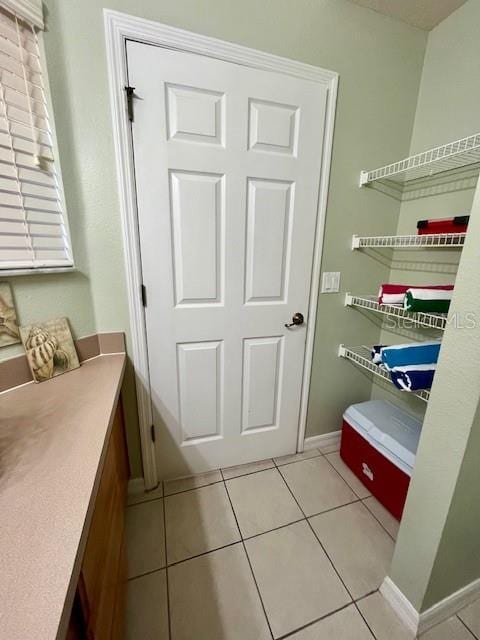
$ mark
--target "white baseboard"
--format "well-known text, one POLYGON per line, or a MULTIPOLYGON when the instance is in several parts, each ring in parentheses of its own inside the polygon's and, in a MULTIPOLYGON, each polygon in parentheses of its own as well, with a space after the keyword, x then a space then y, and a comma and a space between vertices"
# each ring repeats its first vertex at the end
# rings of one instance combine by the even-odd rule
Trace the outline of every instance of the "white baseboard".
POLYGON ((415 634, 418 632, 419 620, 419 613, 403 593, 388 576, 384 580, 380 588, 380 592, 406 627, 415 634))
POLYGON ((135 478, 130 478, 128 482, 128 487, 127 492, 129 496, 134 494, 143 493, 145 489, 144 477, 137 477, 135 478))
POLYGON ((340 441, 341 434, 341 430, 339 430, 323 434, 309 437, 305 438, 304 443, 304 450, 309 450, 314 448, 328 446, 332 446, 337 445, 340 441))
POLYGON ((420 614, 390 578, 386 577, 380 588, 380 592, 406 627, 415 634, 421 635, 433 627, 445 621, 473 602, 480 597, 480 579, 473 582, 454 593, 420 614))
POLYGON ((418 633, 420 634, 448 619, 473 602, 480 597, 480 579, 478 579, 462 588, 420 614, 420 618, 418 628, 418 633))

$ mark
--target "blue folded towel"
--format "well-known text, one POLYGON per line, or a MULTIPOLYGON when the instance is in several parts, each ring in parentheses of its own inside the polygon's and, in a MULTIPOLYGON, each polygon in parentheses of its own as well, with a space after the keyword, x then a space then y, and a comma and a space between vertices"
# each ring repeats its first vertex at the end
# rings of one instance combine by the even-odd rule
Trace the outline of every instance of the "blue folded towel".
POLYGON ((394 368, 414 365, 433 364, 437 362, 441 344, 439 341, 433 341, 414 344, 411 343, 386 347, 381 349, 382 362, 389 370, 394 368))
POLYGON ((419 365, 397 367, 393 368, 390 372, 391 378, 394 385, 401 390, 410 392, 415 391, 429 389, 431 388, 436 368, 436 364, 425 364, 419 365))

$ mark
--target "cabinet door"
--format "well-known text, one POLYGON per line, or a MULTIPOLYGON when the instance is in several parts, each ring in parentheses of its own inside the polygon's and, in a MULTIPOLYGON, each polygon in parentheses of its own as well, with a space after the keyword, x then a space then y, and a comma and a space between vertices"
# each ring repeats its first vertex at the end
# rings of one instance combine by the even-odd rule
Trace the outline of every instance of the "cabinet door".
POLYGON ((102 579, 102 588, 94 622, 93 633, 95 640, 108 640, 113 639, 112 632, 117 594, 120 588, 119 581, 121 576, 120 565, 123 537, 124 505, 120 491, 119 485, 115 485, 114 490, 112 516, 110 524, 110 534, 105 552, 106 556, 102 579))
POLYGON ((94 509, 82 567, 79 586, 84 614, 87 622, 89 640, 119 640, 123 634, 121 626, 123 601, 126 582, 125 558, 122 554, 127 484, 128 478, 128 466, 124 436, 122 411, 120 403, 116 411, 94 509))
POLYGON ((93 514, 82 567, 83 594, 82 601, 86 600, 86 604, 88 608, 88 625, 90 629, 95 628, 101 599, 105 575, 108 545, 115 504, 116 486, 115 453, 110 441, 106 456, 93 514))
POLYGON ((83 602, 82 604, 78 591, 74 600, 74 601, 66 637, 66 640, 84 640, 87 636, 86 625, 86 621, 83 608, 83 602))
POLYGON ((117 587, 115 602, 115 606, 111 636, 111 640, 122 640, 124 636, 126 613, 126 596, 127 574, 127 563, 125 539, 124 539, 121 550, 119 573, 117 587))

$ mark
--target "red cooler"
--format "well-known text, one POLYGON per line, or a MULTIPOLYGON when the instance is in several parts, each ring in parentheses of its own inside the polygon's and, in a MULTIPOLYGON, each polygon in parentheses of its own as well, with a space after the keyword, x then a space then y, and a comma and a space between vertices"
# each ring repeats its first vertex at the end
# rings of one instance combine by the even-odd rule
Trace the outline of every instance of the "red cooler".
POLYGON ((401 519, 413 468, 422 426, 422 422, 388 401, 369 401, 352 405, 344 413, 343 420, 340 455, 347 465, 370 491, 397 520, 401 519))

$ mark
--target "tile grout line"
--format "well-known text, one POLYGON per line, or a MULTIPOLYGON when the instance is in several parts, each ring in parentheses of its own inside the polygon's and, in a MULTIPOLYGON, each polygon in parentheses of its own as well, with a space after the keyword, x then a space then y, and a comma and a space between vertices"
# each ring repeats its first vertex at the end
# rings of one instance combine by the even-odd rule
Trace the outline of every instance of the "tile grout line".
MULTIPOLYGON (((171 567, 195 558, 203 556, 239 543, 240 541, 244 540, 246 541, 286 527, 299 522, 318 515, 322 515, 341 508, 350 504, 354 504, 362 501, 359 497, 357 500, 330 508, 320 512, 316 512, 307 517, 301 509, 302 517, 292 521, 252 535, 244 537, 237 522, 237 525, 239 530, 240 540, 196 554, 174 562, 168 562, 168 558, 165 567, 161 567, 160 569, 166 568, 166 566, 171 567)), ((133 507, 146 502, 151 502, 172 497, 192 491, 199 490, 208 486, 212 486, 216 484, 224 483, 226 488, 226 483, 250 475, 252 475, 266 471, 277 470, 283 478, 279 468, 274 466, 267 469, 264 469, 225 480, 220 480, 200 487, 196 487, 165 496, 162 498, 156 498, 149 501, 145 501, 141 503, 136 503, 132 505, 133 507)), ((158 568, 145 573, 146 574, 159 570, 158 568)), ((145 574, 139 574, 139 576, 132 576, 131 580, 145 574)), ((223 473, 220 468, 219 471, 223 477, 223 473)), ((280 465, 284 467, 288 465, 280 465)))
MULTIPOLYGON (((165 488, 164 491, 164 495, 161 497, 168 497, 184 493, 223 482, 260 473, 264 471, 276 468, 275 462, 271 458, 272 466, 265 469, 261 469, 253 471, 243 474, 229 478, 224 479, 222 467, 213 471, 219 471, 221 478, 212 482, 182 490, 178 491, 165 495, 165 488)), ((150 502, 154 500, 161 499, 159 498, 151 498, 153 499, 143 501, 146 502, 150 502)), ((134 506, 139 503, 135 503, 127 506, 134 506)))
POLYGON ((379 588, 378 588, 376 589, 375 589, 370 592, 366 593, 366 594, 361 596, 355 600, 353 601, 356 603, 358 603, 362 601, 375 594, 375 593, 379 593, 379 588))
MULTIPOLYGON (((272 466, 245 473, 239 474, 239 475, 226 478, 225 477, 223 473, 223 469, 221 467, 219 470, 222 476, 224 482, 247 476, 252 475, 275 468, 275 463, 273 459, 266 459, 272 461, 272 466)), ((246 463, 246 465, 253 464, 255 463, 246 463)), ((227 471, 229 469, 228 467, 224 469, 227 471)))
POLYGON ((138 574, 134 576, 131 576, 127 578, 127 582, 130 582, 149 575, 165 570, 168 566, 166 565, 160 567, 143 572, 138 574))
POLYGON ((361 500, 366 499, 372 495, 370 494, 364 498, 361 498, 361 497, 343 476, 328 458, 326 454, 324 457, 330 466, 337 474, 347 485, 354 494, 361 500))
POLYGON ((380 525, 393 541, 396 545, 396 539, 386 528, 377 516, 369 509, 367 505, 364 504, 366 500, 367 500, 371 497, 375 498, 376 499, 373 495, 361 500, 362 503, 368 511, 372 516, 380 525))
MULTIPOLYGON (((168 494, 165 493, 165 485, 163 489, 163 495, 157 498, 153 498, 130 504, 127 504, 127 507, 133 506, 145 502, 150 502, 167 497, 184 493, 223 482, 263 472, 264 471, 281 467, 311 459, 318 457, 324 457, 331 453, 335 453, 335 451, 324 454, 317 449, 319 451, 318 455, 312 456, 311 457, 298 460, 293 460, 290 462, 278 465, 273 458, 267 460, 272 460, 272 466, 270 467, 249 472, 228 478, 224 477, 222 468, 212 470, 215 471, 220 471, 221 479, 198 486, 185 489, 168 494)), ((245 463, 246 465, 255 463, 245 463)), ((188 477, 195 477, 196 475, 188 477)), ((228 468, 224 469, 228 471, 228 468)), ((178 479, 182 480, 183 478, 178 479)))
POLYGON ((302 515, 302 517, 292 521, 265 531, 248 536, 244 537, 242 535, 242 540, 247 541, 249 541, 256 538, 264 535, 287 527, 293 524, 295 524, 303 521, 305 519, 302 515))
MULTIPOLYGON (((307 518, 307 520, 314 534, 331 563, 333 567, 353 601, 353 605, 364 622, 374 639, 377 640, 375 635, 372 629, 363 615, 356 601, 353 597, 340 575, 316 533, 307 518)), ((354 489, 336 468, 329 459, 327 454, 323 456, 332 469, 333 469, 342 480, 358 498, 358 500, 348 504, 356 504, 360 503, 377 522, 393 541, 393 537, 389 533, 371 512, 366 505, 363 504, 363 500, 354 489)), ((365 500, 372 496, 366 496, 365 500)), ((344 507, 348 505, 340 505, 344 507)), ((365 597, 372 594, 367 594, 365 597)))
POLYGON ((241 537, 240 539, 215 548, 197 554, 192 556, 189 556, 180 560, 175 561, 168 564, 168 568, 172 568, 189 561, 192 560, 203 557, 210 554, 217 552, 236 545, 241 542, 241 537))
MULTIPOLYGON (((377 640, 375 635, 360 611, 358 606, 350 591, 344 581, 334 564, 321 541, 312 526, 309 520, 287 482, 282 473, 280 471, 280 474, 284 482, 298 506, 304 515, 309 527, 331 565, 333 569, 346 591, 352 602, 345 606, 353 605, 363 620, 375 640, 377 640)), ((361 502, 360 498, 359 500, 355 502, 361 502)), ((346 504, 341 506, 347 506, 346 504)))
MULTIPOLYGON (((267 534, 287 527, 291 525, 299 523, 319 515, 323 515, 350 505, 358 503, 362 501, 359 499, 354 502, 343 504, 325 511, 313 514, 307 517, 303 515, 300 518, 276 527, 243 538, 241 531, 240 532, 240 539, 236 541, 197 554, 174 562, 169 563, 160 569, 162 569, 166 567, 166 566, 171 567, 175 566, 196 558, 204 556, 229 547, 238 544, 243 541, 248 541, 267 534)), ((145 573, 151 573, 158 570, 156 569, 145 573)), ((141 576, 135 576, 129 579, 133 579, 141 576)), ((371 595, 367 594, 361 598, 371 595)))
MULTIPOLYGON (((166 516, 165 497, 163 501, 164 533, 164 545, 165 561, 166 565, 165 569, 166 573, 166 581, 167 603, 167 612, 168 632, 168 636, 169 640, 172 638, 171 625, 170 599, 169 586, 169 570, 168 561, 167 538, 167 521, 166 516)), ((164 483, 162 480, 162 494, 164 494, 165 486, 164 488, 164 483)))
POLYGON ((221 479, 201 485, 192 487, 188 489, 184 489, 179 491, 177 491, 163 496, 166 497, 171 497, 177 495, 183 494, 188 492, 204 488, 204 487, 213 486, 213 485, 222 483, 224 481, 221 479))
MULTIPOLYGON (((305 520, 337 510, 341 508, 352 504, 356 504, 363 501, 357 495, 357 499, 350 502, 346 503, 318 512, 316 512, 308 516, 306 516, 295 497, 294 495, 293 497, 302 514, 302 517, 292 521, 252 535, 244 537, 242 534, 242 539, 249 540, 280 529, 287 527, 291 525, 305 520)), ((284 481, 286 482, 278 467, 277 470, 284 481)), ((290 493, 292 493, 289 487, 288 488, 290 493)), ((233 480, 236 478, 234 478, 229 480, 233 480)), ((269 471, 273 469, 268 469, 269 471)))
MULTIPOLYGON (((280 474, 283 480, 288 489, 304 516, 310 529, 318 542, 321 548, 325 554, 331 565, 345 589, 352 602, 354 602, 354 598, 345 584, 334 564, 329 555, 326 551, 323 545, 313 528, 309 520, 294 494, 283 475, 284 474, 280 474)), ((346 506, 345 504, 341 506, 346 506)))
POLYGON ((356 497, 356 499, 339 505, 334 507, 329 508, 319 512, 316 512, 312 514, 307 516, 304 512, 295 496, 289 486, 280 469, 277 469, 291 494, 299 507, 305 519, 313 518, 317 516, 326 514, 331 512, 353 504, 357 504, 362 502, 362 499, 358 497, 352 489, 352 491, 356 497))
POLYGON ((459 615, 458 613, 454 615, 457 617, 461 623, 467 630, 472 636, 475 640, 478 640, 478 637, 463 620, 459 615))
MULTIPOLYGON (((357 493, 357 499, 347 503, 336 506, 326 510, 314 513, 308 516, 304 515, 300 518, 279 526, 245 537, 244 538, 240 531, 241 539, 245 540, 249 540, 280 529, 302 521, 340 509, 348 505, 362 503, 368 511, 370 515, 374 518, 391 539, 395 542, 395 539, 383 525, 380 521, 364 502, 373 496, 369 496, 365 498, 359 498, 357 493)), ((156 498, 129 505, 126 508, 134 507, 143 504, 153 502, 184 493, 192 491, 223 482, 226 482, 265 471, 275 469, 283 476, 278 467, 271 467, 271 468, 253 472, 225 480, 220 480, 210 484, 182 491, 168 496, 156 498)), ((162 569, 168 566, 173 566, 194 558, 202 556, 238 543, 239 541, 227 544, 208 551, 203 552, 175 562, 167 563, 163 566, 141 574, 128 578, 128 580, 134 579, 162 569)), ((354 493, 356 492, 350 487, 354 493)), ((340 476, 345 481, 342 476, 340 476)))
POLYGON ((348 603, 333 611, 311 621, 279 637, 275 640, 284 640, 299 632, 304 630, 315 624, 324 620, 338 613, 351 606, 352 606, 352 603, 348 603))
MULTIPOLYGON (((312 526, 310 522, 307 517, 307 522, 315 537, 318 541, 321 547, 332 566, 339 579, 340 580, 352 601, 350 604, 354 604, 353 605, 366 625, 372 636, 376 640, 377 639, 370 626, 365 619, 358 606, 356 601, 351 593, 333 562, 312 526)), ((370 593, 366 595, 371 595, 370 593)))
MULTIPOLYGON (((363 596, 357 600, 346 604, 336 609, 335 610, 317 618, 279 637, 275 640, 284 640, 299 632, 304 630, 311 626, 328 618, 335 615, 349 607, 356 605, 356 603, 378 592, 378 589, 363 596)), ((377 640, 376 636, 372 632, 367 622, 367 626, 371 632, 374 639, 377 640)), ((360 611, 360 615, 362 615, 360 611)))
MULTIPOLYGON (((275 458, 272 458, 275 468, 279 469, 281 467, 286 466, 313 459, 319 457, 324 457, 325 454, 321 453, 317 448, 318 454, 306 458, 302 458, 297 460, 293 460, 290 462, 279 464, 275 461, 275 458)), ((301 454, 291 454, 294 455, 303 455, 301 454)))
POLYGON ((323 511, 314 513, 310 515, 306 516, 305 515, 306 519, 313 518, 317 516, 326 514, 331 512, 353 504, 357 504, 362 501, 358 497, 357 499, 350 502, 344 503, 337 506, 336 507, 332 507, 323 511))
POLYGON ((363 505, 394 542, 396 544, 396 540, 390 533, 382 523, 368 507, 363 502, 374 496, 370 494, 364 498, 361 498, 355 490, 342 475, 330 461, 327 456, 331 454, 325 454, 324 457, 330 465, 331 467, 347 485, 351 490, 359 499, 363 505))
POLYGON ((292 460, 292 462, 278 465, 273 458, 267 460, 272 460, 272 466, 262 469, 252 471, 228 478, 224 477, 222 468, 212 471, 220 471, 221 479, 188 489, 185 489, 168 494, 165 493, 165 482, 163 482, 163 495, 155 498, 149 498, 128 504, 127 500, 126 508, 149 502, 151 502, 175 495, 191 491, 223 482, 263 472, 263 471, 271 469, 278 468, 306 460, 318 457, 325 457, 331 453, 335 453, 335 451, 324 454, 318 450, 319 454, 310 458, 306 458, 299 460, 292 460))
MULTIPOLYGON (((377 636, 374 634, 373 630, 368 622, 366 618, 363 614, 358 605, 358 601, 354 601, 354 606, 370 632, 374 640, 377 640, 377 636)), ((379 590, 377 590, 363 597, 367 597, 378 591, 379 590)))
MULTIPOLYGON (((245 555, 250 569, 251 573, 258 595, 267 624, 272 640, 274 640, 274 636, 266 610, 261 594, 253 569, 246 547, 233 505, 225 480, 223 479, 223 483, 236 523, 240 536, 245 555)), ((224 479, 222 470, 220 470, 220 474, 224 479)))
POLYGON ((137 506, 139 505, 154 502, 163 499, 164 496, 158 496, 160 497, 142 500, 128 504, 126 504, 126 509, 137 506))

